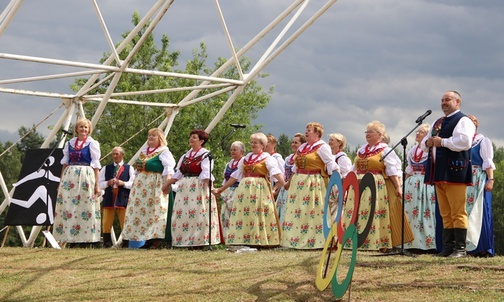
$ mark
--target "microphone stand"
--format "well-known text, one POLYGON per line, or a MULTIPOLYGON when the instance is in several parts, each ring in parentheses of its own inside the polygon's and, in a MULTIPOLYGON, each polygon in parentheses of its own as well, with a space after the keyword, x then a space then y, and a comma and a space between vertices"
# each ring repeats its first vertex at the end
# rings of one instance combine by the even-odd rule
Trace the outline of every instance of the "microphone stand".
POLYGON ((237 127, 233 127, 233 128, 229 133, 225 135, 221 141, 221 147, 224 152, 227 154, 227 152, 229 152, 228 147, 227 149, 225 145, 227 140, 230 136, 235 133, 238 129, 237 127), (226 151, 223 150, 228 150, 226 151))
POLYGON ((376 255, 378 256, 401 255, 413 257, 417 257, 416 256, 404 250, 404 236, 405 214, 405 198, 404 194, 405 190, 405 178, 406 174, 405 169, 406 169, 407 161, 406 147, 408 143, 407 141, 407 137, 421 125, 423 121, 423 117, 421 120, 421 118, 417 119, 417 125, 413 128, 394 146, 379 160, 382 161, 400 144, 403 146, 402 171, 402 201, 401 224, 401 249, 397 252, 388 253, 383 255, 376 255))

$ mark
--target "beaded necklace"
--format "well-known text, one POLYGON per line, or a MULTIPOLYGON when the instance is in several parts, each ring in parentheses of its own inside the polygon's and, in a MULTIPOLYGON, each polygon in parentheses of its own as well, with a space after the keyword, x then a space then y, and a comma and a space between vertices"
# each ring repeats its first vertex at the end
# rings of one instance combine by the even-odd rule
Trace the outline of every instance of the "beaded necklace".
POLYGON ((230 169, 235 170, 237 168, 239 161, 240 160, 234 160, 234 158, 230 165, 230 169))
POLYGON ((419 163, 421 160, 423 156, 423 152, 424 153, 422 149, 417 145, 416 144, 416 149, 415 149, 413 157, 413 161, 416 163, 419 163), (420 153, 417 152, 420 151, 420 153))
POLYGON ((157 146, 151 150, 149 146, 148 146, 146 151, 146 155, 150 155, 151 154, 159 148, 159 145, 157 146))
POLYGON ((263 151, 259 152, 261 153, 258 153, 256 157, 254 159, 254 154, 252 153, 247 161, 247 159, 245 159, 245 163, 248 165, 253 165, 257 163, 258 163, 258 159, 260 158, 263 153, 263 151))
POLYGON ((79 140, 77 137, 74 144, 74 149, 77 150, 82 150, 83 147, 87 139, 87 135, 82 142, 80 143, 82 144, 77 143, 79 142, 79 140))

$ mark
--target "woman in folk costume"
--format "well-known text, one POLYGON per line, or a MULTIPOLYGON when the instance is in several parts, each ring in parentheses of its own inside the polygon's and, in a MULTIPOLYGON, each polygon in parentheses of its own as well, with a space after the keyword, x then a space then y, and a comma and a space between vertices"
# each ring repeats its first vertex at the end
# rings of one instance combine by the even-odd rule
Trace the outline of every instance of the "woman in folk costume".
MULTIPOLYGON (((172 184, 178 181, 178 185, 175 197, 171 222, 172 242, 172 246, 177 247, 202 247, 210 244, 215 245, 220 243, 220 225, 216 199, 214 198, 209 189, 210 181, 213 177, 211 173, 212 169, 209 156, 209 151, 203 147, 210 137, 204 130, 196 129, 190 132, 189 142, 190 148, 179 160, 177 166, 177 171, 170 183, 172 184)), ((169 186, 164 189, 169 191, 169 186)))
POLYGON ((414 236, 414 240, 405 244, 405 248, 411 249, 428 250, 436 249, 436 198, 434 186, 424 183, 425 169, 427 164, 428 152, 423 152, 420 144, 430 129, 430 124, 423 124, 419 126, 415 139, 417 144, 410 149, 407 155, 408 164, 406 168, 406 176, 404 197, 405 205, 405 212, 414 236))
MULTIPOLYGON (((305 143, 305 139, 304 135, 300 133, 296 133, 293 138, 291 142, 291 148, 293 153, 287 156, 285 160, 284 168, 285 174, 285 182, 288 183, 293 174, 292 170, 295 164, 295 154, 298 148, 304 143, 305 143)), ((288 190, 284 185, 280 190, 280 191, 276 200, 276 204, 277 210, 279 217, 280 225, 282 225, 284 219, 285 205, 288 198, 288 190)))
MULTIPOLYGON (((353 166, 352 162, 348 156, 343 150, 345 149, 346 145, 346 137, 339 133, 331 133, 329 137, 328 145, 330 146, 332 154, 335 156, 335 160, 339 167, 340 171, 341 179, 343 180, 349 172, 353 170, 353 166)), ((336 219, 338 207, 338 194, 339 194, 337 186, 333 186, 331 189, 331 194, 329 200, 329 207, 333 220, 336 219)))
MULTIPOLYGON (((495 256, 494 243, 492 207, 492 193, 494 182, 493 172, 495 169, 495 165, 493 161, 493 147, 491 141, 480 133, 476 133, 473 139, 471 151, 473 170, 472 186, 467 186, 467 199, 466 208, 468 215, 468 227, 466 245, 469 254, 476 256, 495 256)), ((477 130, 479 123, 476 117, 472 115, 468 115, 475 125, 477 130)))
POLYGON ((255 133, 250 136, 251 152, 246 155, 240 162, 237 171, 233 172, 228 181, 220 188, 212 191, 218 196, 226 189, 239 180, 239 185, 235 192, 234 197, 233 206, 229 222, 229 228, 226 240, 226 245, 243 245, 261 247, 279 246, 280 242, 280 227, 273 197, 275 192, 279 190, 285 183, 281 172, 275 159, 266 152, 262 152, 268 141, 266 136, 262 133, 255 133), (275 187, 272 188, 269 179, 270 175, 273 175, 277 181, 275 187))
MULTIPOLYGON (((228 188, 221 193, 221 197, 223 201, 221 208, 221 220, 224 239, 226 237, 229 226, 229 220, 233 206, 234 193, 240 182, 236 182, 228 188)), ((232 158, 226 165, 224 170, 224 174, 223 185, 228 181, 234 171, 238 170, 238 165, 245 153, 245 146, 241 141, 236 141, 231 144, 230 153, 232 158)))
MULTIPOLYGON (((401 198, 402 200, 402 185, 399 180, 402 172, 398 167, 400 167, 400 160, 393 150, 387 144, 382 142, 382 137, 385 132, 385 127, 380 121, 373 121, 367 125, 367 130, 365 131, 367 144, 359 148, 355 162, 354 169, 360 179, 367 173, 372 173, 374 177, 376 186, 376 195, 374 219, 369 234, 361 248, 364 250, 378 250, 385 252, 393 247, 401 245, 402 233, 402 222, 403 216, 401 198), (388 153, 388 157, 382 157, 388 153)), ((366 209, 369 211, 369 206, 362 202, 370 199, 369 190, 365 190, 360 198, 361 204, 359 209, 360 213, 359 219, 363 221, 358 224, 358 232, 367 223, 366 209)), ((404 216, 404 243, 413 240, 413 237, 409 223, 404 216)), ((353 211, 353 206, 349 206, 349 201, 354 202, 349 199, 346 205, 347 216, 352 214, 347 211, 353 211)))
POLYGON ((61 161, 62 166, 62 173, 56 201, 53 234, 56 240, 63 244, 68 243, 80 243, 84 247, 92 243, 100 242, 101 230, 100 200, 101 192, 98 181, 98 174, 101 167, 99 159, 100 159, 100 144, 89 135, 92 133, 92 123, 87 119, 81 119, 76 122, 74 129, 78 136, 71 139, 65 146, 63 150, 63 157, 61 161))
POLYGON ((166 233, 166 227, 169 220, 167 216, 169 205, 169 196, 163 192, 163 187, 171 178, 174 173, 175 161, 172 154, 168 148, 166 139, 163 130, 156 128, 148 130, 148 137, 147 144, 141 150, 141 152, 135 163, 136 173, 130 194, 129 201, 127 206, 123 232, 122 233, 123 239, 133 241, 146 241, 144 248, 160 248, 162 241, 165 237, 166 233))
MULTIPOLYGON (((277 148, 278 143, 276 138, 272 134, 268 134, 267 136, 268 142, 264 148, 264 152, 266 152, 270 154, 277 162, 279 169, 280 169, 285 181, 285 162, 281 154, 277 153, 276 147, 277 148)), ((270 181, 273 187, 275 184, 276 180, 274 176, 270 174, 270 181)), ((278 191, 274 193, 276 194, 274 197, 275 201, 280 191, 278 191)))
POLYGON ((335 172, 339 172, 339 168, 328 144, 321 140, 323 133, 323 127, 321 124, 312 122, 307 124, 305 134, 306 142, 298 148, 295 157, 295 166, 292 168, 294 173, 288 185, 288 197, 285 209, 285 214, 284 221, 282 225, 282 246, 297 249, 319 249, 324 247, 325 240, 323 232, 323 219, 326 190, 329 175, 335 172))

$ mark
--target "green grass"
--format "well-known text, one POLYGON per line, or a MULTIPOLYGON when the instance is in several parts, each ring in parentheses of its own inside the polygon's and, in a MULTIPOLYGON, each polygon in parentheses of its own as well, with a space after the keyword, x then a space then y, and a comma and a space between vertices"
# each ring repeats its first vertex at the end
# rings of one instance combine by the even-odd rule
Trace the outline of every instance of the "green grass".
MULTIPOLYGON (((254 253, 232 253, 220 248, 210 251, 190 251, 183 249, 141 250, 89 249, 1 248, 0 253, 0 301, 336 301, 329 286, 324 292, 315 288, 315 278, 321 251, 264 250, 254 253)), ((350 290, 343 296, 342 301, 504 301, 504 257, 482 258, 466 258, 454 260, 426 255, 412 257, 400 255, 379 257, 375 253, 359 252, 350 290)), ((343 265, 338 275, 346 275, 349 252, 344 251, 341 261, 343 265)))

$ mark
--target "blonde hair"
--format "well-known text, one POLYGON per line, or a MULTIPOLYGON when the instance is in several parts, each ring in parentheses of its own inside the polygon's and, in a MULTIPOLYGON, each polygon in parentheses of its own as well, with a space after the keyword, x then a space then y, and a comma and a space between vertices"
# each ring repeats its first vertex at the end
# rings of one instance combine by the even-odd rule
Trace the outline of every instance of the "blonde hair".
POLYGON ((314 131, 318 134, 319 138, 321 138, 322 137, 324 132, 324 128, 320 123, 316 122, 311 122, 306 125, 306 128, 312 127, 314 131))
POLYGON ((168 145, 167 141, 165 137, 164 131, 158 128, 153 128, 148 131, 148 133, 149 135, 155 133, 156 133, 158 137, 160 147, 161 146, 166 146, 168 145))
POLYGON ((419 126, 419 130, 423 130, 427 133, 428 133, 430 129, 430 125, 426 123, 424 123, 419 126))
POLYGON ((340 149, 343 150, 346 146, 346 137, 339 133, 332 133, 328 136, 334 140, 338 141, 340 144, 340 149))
POLYGON ((74 128, 74 132, 77 133, 78 133, 78 129, 81 125, 86 124, 88 125, 88 134, 89 136, 92 132, 93 128, 92 124, 90 120, 86 118, 81 118, 77 120, 75 125, 74 128))
POLYGON ((373 121, 368 124, 367 123, 367 128, 371 128, 383 136, 386 132, 385 125, 379 121, 375 120, 376 121, 373 121))
POLYGON ((476 128, 477 129, 479 125, 479 123, 477 119, 474 115, 467 115, 468 118, 471 119, 471 120, 474 124, 476 128))
POLYGON ((250 137, 251 140, 259 140, 263 146, 266 146, 267 142, 268 144, 268 139, 266 135, 265 134, 261 132, 259 132, 252 134, 250 137))

